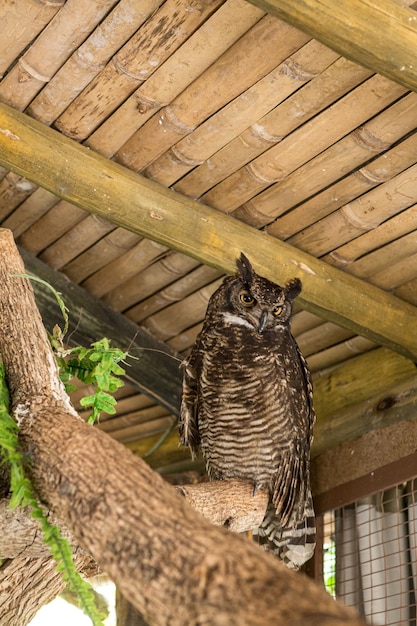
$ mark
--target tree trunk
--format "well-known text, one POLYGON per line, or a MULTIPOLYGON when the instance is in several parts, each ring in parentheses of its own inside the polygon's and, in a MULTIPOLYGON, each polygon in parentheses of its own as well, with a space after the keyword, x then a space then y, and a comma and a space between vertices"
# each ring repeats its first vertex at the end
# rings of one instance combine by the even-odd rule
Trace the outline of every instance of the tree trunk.
MULTIPOLYGON (((0 567, 0 626, 25 626, 34 616, 40 607, 54 598, 66 587, 62 581, 62 576, 56 571, 54 560, 47 554, 42 557, 34 558, 21 555, 14 558, 5 560, 0 567)), ((75 557, 75 563, 78 571, 84 571, 85 566, 91 562, 90 558, 78 553, 75 557)))
MULTIPOLYGON (((75 414, 61 385, 29 281, 12 276, 23 271, 22 263, 9 231, 0 232, 0 348, 12 397, 14 413, 20 427, 20 444, 30 463, 32 479, 39 495, 82 546, 114 581, 122 593, 150 624, 177 626, 266 625, 279 623, 283 626, 350 624, 358 626, 363 623, 351 610, 333 601, 324 590, 302 575, 291 572, 275 558, 247 540, 211 524, 191 508, 183 497, 140 459, 100 430, 86 424, 75 414)), ((5 607, 9 614, 17 608, 15 602, 5 607)), ((21 626, 27 622, 26 617, 19 622, 21 626)))

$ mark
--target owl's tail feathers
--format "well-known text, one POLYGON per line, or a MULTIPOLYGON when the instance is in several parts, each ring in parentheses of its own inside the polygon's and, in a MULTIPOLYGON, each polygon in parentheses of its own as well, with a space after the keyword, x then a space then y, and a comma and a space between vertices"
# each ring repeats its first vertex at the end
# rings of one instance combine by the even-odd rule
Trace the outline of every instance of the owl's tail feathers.
POLYGON ((275 508, 272 503, 268 506, 266 514, 260 528, 253 532, 254 539, 267 550, 273 552, 280 557, 289 568, 297 570, 314 555, 316 535, 315 524, 315 518, 311 494, 310 493, 306 500, 303 518, 297 522, 291 524, 291 518, 288 526, 282 527, 280 521, 280 516, 276 514, 275 508))

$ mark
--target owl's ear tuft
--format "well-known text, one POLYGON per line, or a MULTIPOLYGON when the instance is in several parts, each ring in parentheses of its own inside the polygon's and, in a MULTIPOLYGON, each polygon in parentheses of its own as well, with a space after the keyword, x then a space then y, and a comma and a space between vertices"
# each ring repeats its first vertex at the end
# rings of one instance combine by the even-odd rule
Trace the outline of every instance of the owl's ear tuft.
POLYGON ((290 300, 292 300, 296 298, 300 293, 302 289, 302 284, 300 279, 296 278, 290 280, 285 286, 286 297, 290 300))
POLYGON ((240 260, 239 258, 236 263, 239 274, 245 283, 251 283, 254 273, 254 271, 250 262, 243 252, 241 252, 240 260))

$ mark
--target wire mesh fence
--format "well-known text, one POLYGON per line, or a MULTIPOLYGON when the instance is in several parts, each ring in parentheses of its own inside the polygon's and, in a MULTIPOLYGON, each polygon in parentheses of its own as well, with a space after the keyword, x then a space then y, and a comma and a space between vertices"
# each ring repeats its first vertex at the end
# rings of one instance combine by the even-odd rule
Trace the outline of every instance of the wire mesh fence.
POLYGON ((322 516, 323 532, 322 559, 320 575, 329 593, 346 604, 354 607, 374 626, 416 626, 417 564, 417 480, 413 480, 356 501, 346 506, 327 512, 322 516))

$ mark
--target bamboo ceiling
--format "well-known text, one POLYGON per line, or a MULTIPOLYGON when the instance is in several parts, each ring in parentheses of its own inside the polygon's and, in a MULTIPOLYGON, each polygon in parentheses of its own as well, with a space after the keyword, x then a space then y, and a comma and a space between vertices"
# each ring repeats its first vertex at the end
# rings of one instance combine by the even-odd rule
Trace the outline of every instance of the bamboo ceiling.
MULTIPOLYGON (((6 0, 0 9, 2 32, 0 44, 0 101, 128 169, 247 224, 360 279, 416 307, 417 298, 417 93, 342 56, 293 26, 243 0, 41 0, 6 0)), ((208 300, 224 272, 163 244, 120 227, 65 200, 66 170, 58 171, 59 187, 56 194, 6 168, 0 168, 0 227, 10 228, 20 246, 169 346, 181 358, 190 349, 201 326, 208 300)), ((356 356, 379 348, 375 341, 299 307, 292 329, 316 379, 356 356)), ((142 452, 173 424, 174 418, 167 409, 128 384, 119 394, 118 415, 102 420, 101 428, 142 452)), ((413 2, 393 3, 407 7, 409 18, 415 21, 413 2)), ((173 452, 161 465, 178 459, 173 452)))

